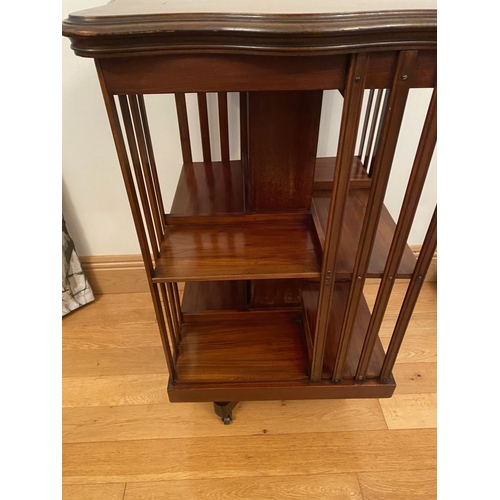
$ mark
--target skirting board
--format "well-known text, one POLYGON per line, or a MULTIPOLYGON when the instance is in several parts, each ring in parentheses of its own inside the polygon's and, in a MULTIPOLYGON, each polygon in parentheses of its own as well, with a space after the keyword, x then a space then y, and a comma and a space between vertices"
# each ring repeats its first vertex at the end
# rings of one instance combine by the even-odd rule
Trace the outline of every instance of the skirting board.
MULTIPOLYGON (((149 292, 149 289, 145 273, 141 255, 113 255, 80 257, 82 267, 91 286, 94 294, 127 293, 132 293, 149 292)), ((425 281, 437 282, 437 252, 436 251, 425 281)), ((418 256, 421 246, 417 245, 411 247, 416 256, 418 256)), ((182 289, 182 283, 178 286, 182 289)))

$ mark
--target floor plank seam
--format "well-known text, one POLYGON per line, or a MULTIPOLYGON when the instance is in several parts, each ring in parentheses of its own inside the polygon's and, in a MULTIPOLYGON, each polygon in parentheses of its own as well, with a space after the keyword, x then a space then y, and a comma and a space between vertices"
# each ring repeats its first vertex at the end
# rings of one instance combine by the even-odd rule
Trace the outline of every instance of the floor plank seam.
MULTIPOLYGON (((378 429, 358 430, 327 431, 321 432, 317 431, 311 432, 285 433, 275 433, 267 432, 266 434, 262 433, 252 434, 232 434, 224 436, 217 435, 217 439, 232 439, 251 438, 272 439, 272 437, 293 436, 297 438, 304 436, 331 434, 329 435, 360 433, 386 433, 409 432, 416 433, 428 430, 437 430, 433 427, 425 428, 378 429)), ((83 445, 92 445, 116 443, 131 443, 148 441, 152 442, 157 441, 188 440, 192 440, 213 439, 210 434, 205 436, 164 437, 156 438, 134 439, 127 439, 116 441, 111 441, 107 440, 101 441, 93 441, 63 442, 64 446, 83 445)))

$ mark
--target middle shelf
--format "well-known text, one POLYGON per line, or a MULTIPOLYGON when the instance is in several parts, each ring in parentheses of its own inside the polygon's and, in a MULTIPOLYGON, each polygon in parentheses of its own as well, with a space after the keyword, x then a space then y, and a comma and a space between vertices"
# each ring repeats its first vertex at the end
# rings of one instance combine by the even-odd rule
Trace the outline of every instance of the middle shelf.
MULTIPOLYGON (((315 188, 312 194, 311 212, 276 213, 249 213, 245 203, 245 178, 241 161, 232 161, 227 166, 221 162, 188 163, 183 166, 170 214, 166 216, 166 229, 155 268, 153 282, 173 281, 285 279, 289 278, 318 279, 320 274, 331 192, 325 189, 335 170, 336 158, 317 158, 315 175, 315 188)), ((354 158, 351 173, 351 186, 346 205, 336 273, 336 280, 350 280, 368 199, 370 180, 358 158, 354 158)), ((367 274, 369 278, 381 278, 392 241, 396 226, 388 210, 383 207, 367 274)), ((409 278, 415 266, 415 256, 407 245, 396 277, 409 278)))
POLYGON ((224 280, 282 278, 319 278, 321 269, 321 252, 310 216, 302 223, 257 222, 252 224, 243 222, 236 224, 171 226, 167 227, 160 254, 155 270, 154 281, 224 280))

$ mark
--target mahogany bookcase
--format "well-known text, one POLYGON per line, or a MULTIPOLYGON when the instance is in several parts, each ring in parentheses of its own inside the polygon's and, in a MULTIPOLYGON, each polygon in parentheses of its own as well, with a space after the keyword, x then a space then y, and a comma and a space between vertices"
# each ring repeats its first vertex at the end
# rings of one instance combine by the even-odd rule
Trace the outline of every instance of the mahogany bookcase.
POLYGON ((227 425, 236 401, 251 400, 391 397, 396 386, 391 372, 437 243, 435 210, 417 260, 407 242, 436 143, 436 10, 414 8, 429 2, 401 1, 391 3, 401 10, 390 10, 391 2, 371 2, 372 12, 350 11, 349 2, 315 1, 310 12, 299 1, 203 1, 117 0, 105 6, 75 13, 63 22, 63 30, 77 56, 94 58, 145 266, 169 374, 168 393, 170 401, 215 402, 215 411, 227 425), (175 98, 183 164, 172 206, 165 212, 145 98, 149 94, 173 94, 175 98), (409 91, 414 88, 434 88, 397 222, 389 215, 384 200, 409 91), (316 157, 324 90, 339 91, 343 99, 337 157, 316 157), (410 280, 388 349, 382 347, 378 334, 396 278, 410 280), (229 159, 229 137, 238 132, 228 126, 228 92, 239 92, 241 159, 229 159), (203 161, 193 161, 190 126, 186 104, 186 93, 197 94, 203 161), (221 161, 213 161, 206 93, 217 93, 221 161), (379 278, 380 284, 374 307, 370 310, 362 293, 366 278, 379 278), (178 284, 185 283, 181 301, 178 284))

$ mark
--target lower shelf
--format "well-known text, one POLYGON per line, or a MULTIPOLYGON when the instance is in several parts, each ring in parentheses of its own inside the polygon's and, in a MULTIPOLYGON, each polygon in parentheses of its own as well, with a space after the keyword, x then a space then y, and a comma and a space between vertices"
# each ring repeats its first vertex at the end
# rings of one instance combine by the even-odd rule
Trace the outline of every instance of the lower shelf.
MULTIPOLYGON (((309 324, 317 306, 318 284, 306 282, 303 293, 305 311, 304 320, 301 308, 292 308, 269 310, 249 309, 245 299, 245 281, 229 281, 225 282, 191 282, 186 284, 182 306, 183 321, 176 365, 176 379, 169 382, 168 390, 170 401, 213 401, 341 398, 383 398, 392 396, 396 385, 392 377, 388 384, 381 384, 376 380, 385 354, 378 339, 370 366, 367 380, 362 383, 354 382, 354 375, 365 334, 369 313, 366 303, 362 303, 351 341, 342 384, 332 384, 331 379, 340 323, 333 313, 326 347, 324 369, 324 380, 318 383, 309 382, 310 348, 309 324)), ((335 290, 334 307, 337 312, 337 318, 341 318, 346 304, 348 284, 338 283, 335 290)))
MULTIPOLYGON (((342 325, 342 320, 346 309, 350 282, 337 282, 335 286, 333 300, 328 329, 323 368, 323 378, 328 379, 332 377, 342 325)), ((362 295, 353 329, 342 376, 347 380, 354 379, 370 318, 370 312, 366 301, 362 295)), ((314 331, 319 292, 319 285, 315 283, 307 283, 303 289, 304 319, 307 343, 310 349, 314 341, 314 331)), ((379 376, 385 355, 381 340, 377 337, 373 352, 366 375, 368 379, 375 379, 379 376)))
POLYGON ((249 311, 233 313, 232 319, 206 316, 203 321, 197 320, 183 324, 177 360, 177 383, 250 382, 259 382, 307 380, 308 357, 303 344, 304 335, 299 311, 249 311))

